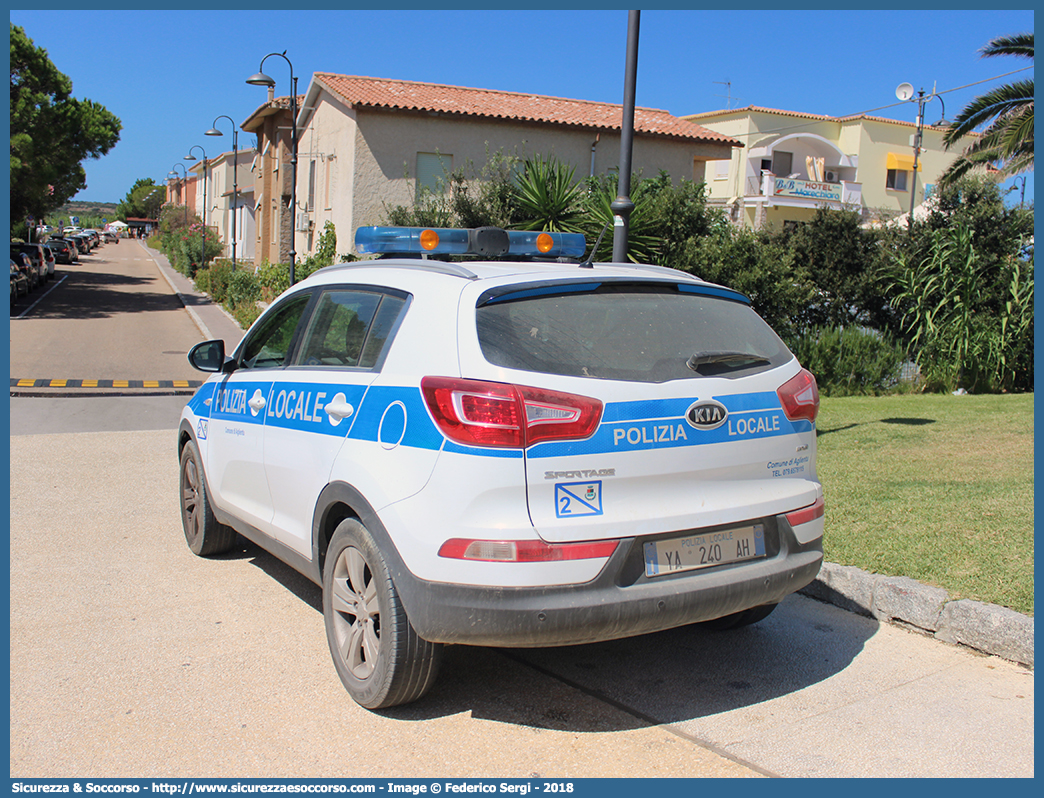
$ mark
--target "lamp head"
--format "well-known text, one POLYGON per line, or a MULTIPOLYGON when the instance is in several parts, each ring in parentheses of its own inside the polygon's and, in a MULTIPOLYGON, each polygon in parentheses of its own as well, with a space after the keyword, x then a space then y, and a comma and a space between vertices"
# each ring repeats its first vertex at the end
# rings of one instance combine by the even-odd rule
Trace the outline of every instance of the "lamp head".
POLYGON ((259 72, 246 79, 247 84, 265 86, 271 88, 275 86, 275 80, 266 74, 259 72))
POLYGON ((205 131, 204 135, 211 136, 221 136, 224 134, 216 128, 212 128, 206 131, 205 131))
POLYGON ((183 160, 190 161, 195 161, 198 159, 190 153, 188 155, 184 156, 183 160))

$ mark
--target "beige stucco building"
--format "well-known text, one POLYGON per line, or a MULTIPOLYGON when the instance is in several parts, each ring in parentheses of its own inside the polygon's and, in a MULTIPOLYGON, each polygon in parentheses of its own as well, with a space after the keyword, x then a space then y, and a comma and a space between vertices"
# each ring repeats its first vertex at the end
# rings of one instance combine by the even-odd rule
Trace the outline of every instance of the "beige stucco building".
POLYGON ((223 245, 222 257, 232 258, 234 239, 236 260, 253 262, 256 236, 254 220, 254 205, 253 196, 254 176, 252 168, 256 153, 252 148, 234 153, 230 151, 206 159, 206 164, 201 159, 187 169, 186 178, 169 176, 166 185, 166 204, 185 205, 188 213, 204 218, 204 209, 207 228, 217 230, 223 245), (237 171, 233 176, 234 155, 238 164, 237 171))
MULTIPOLYGON (((411 204, 423 186, 438 191, 445 176, 462 167, 471 174, 478 174, 490 155, 499 151, 518 156, 552 156, 575 167, 577 177, 606 173, 619 167, 622 105, 395 80, 316 73, 299 105, 297 207, 290 213, 288 98, 274 99, 260 107, 241 127, 258 135, 259 156, 254 170, 257 231, 256 262, 286 260, 291 227, 298 259, 314 251, 327 220, 336 226, 339 254, 352 251, 356 228, 386 222, 388 207, 411 204)), ((708 163, 728 158, 740 141, 659 110, 636 108, 632 169, 653 175, 665 170, 673 179, 703 179, 708 163)))
POLYGON ((730 161, 709 163, 704 174, 711 202, 725 206, 735 222, 756 228, 809 220, 819 206, 857 210, 869 221, 885 220, 910 212, 912 190, 915 207, 921 204, 941 175, 965 147, 963 142, 947 152, 942 143, 946 127, 924 126, 915 179, 913 148, 916 124, 863 115, 839 118, 749 106, 744 108, 689 115, 684 118, 742 142, 744 146, 735 150, 730 161))
POLYGON ((218 230, 223 244, 223 256, 232 258, 234 240, 236 259, 253 262, 256 237, 255 225, 254 178, 252 167, 257 153, 251 148, 247 150, 240 150, 235 154, 237 165, 233 175, 233 152, 224 152, 208 161, 208 224, 218 230))

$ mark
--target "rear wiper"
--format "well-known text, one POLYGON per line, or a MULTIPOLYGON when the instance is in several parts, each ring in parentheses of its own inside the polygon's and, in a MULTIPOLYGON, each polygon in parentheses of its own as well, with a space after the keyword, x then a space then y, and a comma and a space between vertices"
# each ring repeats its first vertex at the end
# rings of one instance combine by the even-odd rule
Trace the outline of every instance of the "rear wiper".
POLYGON ((704 351, 694 353, 686 362, 687 367, 693 371, 699 372, 701 366, 710 365, 727 365, 736 367, 760 365, 769 365, 770 361, 760 356, 748 353, 723 351, 704 351))

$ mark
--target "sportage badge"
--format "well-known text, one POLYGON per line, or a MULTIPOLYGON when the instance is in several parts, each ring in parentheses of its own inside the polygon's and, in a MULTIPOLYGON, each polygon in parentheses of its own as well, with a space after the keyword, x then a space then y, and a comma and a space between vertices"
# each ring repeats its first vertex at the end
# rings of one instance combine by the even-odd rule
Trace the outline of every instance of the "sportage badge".
POLYGON ((716 401, 708 400, 709 401, 698 402, 689 407, 686 414, 687 421, 693 428, 704 430, 713 430, 723 425, 727 419, 728 411, 722 404, 716 401))

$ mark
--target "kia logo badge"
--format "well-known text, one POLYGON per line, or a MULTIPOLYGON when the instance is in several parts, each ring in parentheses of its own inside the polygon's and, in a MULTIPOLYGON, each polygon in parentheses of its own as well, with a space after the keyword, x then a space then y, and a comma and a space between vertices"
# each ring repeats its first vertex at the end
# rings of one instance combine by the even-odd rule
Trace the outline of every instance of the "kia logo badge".
POLYGON ((703 401, 691 405, 686 414, 687 421, 693 428, 704 430, 713 430, 723 425, 727 419, 728 411, 721 403, 714 401, 703 401))

